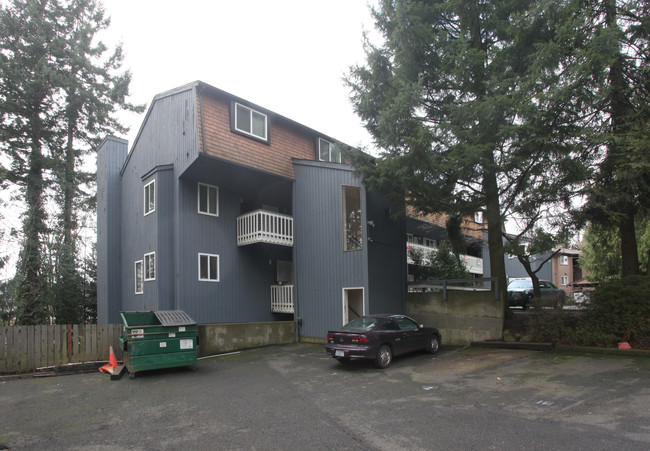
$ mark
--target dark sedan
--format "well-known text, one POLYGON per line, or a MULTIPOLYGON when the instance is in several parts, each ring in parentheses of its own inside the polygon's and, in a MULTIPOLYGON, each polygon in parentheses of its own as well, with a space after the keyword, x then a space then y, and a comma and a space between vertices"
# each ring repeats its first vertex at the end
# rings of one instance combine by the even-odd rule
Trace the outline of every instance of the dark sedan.
POLYGON ((407 316, 401 315, 378 314, 356 318, 337 330, 328 331, 325 351, 333 357, 343 363, 347 362, 353 359, 372 359, 379 368, 387 368, 391 363, 394 356, 416 351, 426 351, 433 354, 437 352, 441 343, 441 335, 437 329, 420 325, 407 316))
MULTIPOLYGON (((518 279, 510 282, 507 288, 509 306, 521 306, 524 310, 533 303, 534 294, 532 280, 530 279, 518 279)), ((558 288, 551 282, 540 280, 541 299, 540 306, 546 306, 560 308, 563 306, 566 300, 566 294, 563 289, 558 288)))

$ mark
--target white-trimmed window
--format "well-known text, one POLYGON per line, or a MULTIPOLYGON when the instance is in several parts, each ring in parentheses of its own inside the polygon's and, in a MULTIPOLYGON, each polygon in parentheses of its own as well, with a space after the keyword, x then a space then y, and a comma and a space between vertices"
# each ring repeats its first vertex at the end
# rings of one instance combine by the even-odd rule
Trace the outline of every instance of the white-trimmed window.
POLYGON ((332 162, 341 163, 341 151, 339 147, 335 144, 325 140, 319 137, 318 142, 318 152, 320 161, 327 161, 332 162))
POLYGON ((268 141, 268 120, 267 115, 257 111, 238 103, 235 103, 235 116, 234 127, 236 131, 249 135, 264 141, 268 141))
POLYGON ((135 283, 135 294, 143 294, 143 260, 135 261, 134 267, 135 283))
POLYGON ((478 211, 474 213, 474 222, 479 224, 483 224, 483 213, 482 211, 478 211))
POLYGON ((198 212, 202 214, 217 216, 219 215, 219 206, 218 197, 219 191, 218 187, 201 183, 198 183, 198 191, 197 195, 198 201, 198 212))
POLYGON ((561 276, 561 285, 563 286, 567 286, 569 282, 568 277, 569 276, 561 276))
POLYGON ((198 267, 199 281, 204 281, 219 282, 219 255, 199 253, 198 256, 198 267))
POLYGON ((564 255, 563 255, 561 256, 560 257, 560 264, 563 265, 568 265, 568 256, 564 255))
POLYGON ((155 252, 151 252, 144 255, 144 281, 151 281, 155 280, 156 276, 156 265, 155 252))
POLYGON ((144 186, 144 215, 147 215, 155 211, 155 179, 150 182, 144 186))

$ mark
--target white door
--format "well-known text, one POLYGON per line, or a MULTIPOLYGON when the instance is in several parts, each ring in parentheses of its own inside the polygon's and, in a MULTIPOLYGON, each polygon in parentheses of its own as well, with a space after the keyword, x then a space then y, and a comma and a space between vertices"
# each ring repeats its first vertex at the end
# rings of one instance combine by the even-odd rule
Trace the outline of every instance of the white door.
POLYGON ((343 324, 347 324, 348 322, 365 314, 364 305, 364 288, 343 288, 343 324))

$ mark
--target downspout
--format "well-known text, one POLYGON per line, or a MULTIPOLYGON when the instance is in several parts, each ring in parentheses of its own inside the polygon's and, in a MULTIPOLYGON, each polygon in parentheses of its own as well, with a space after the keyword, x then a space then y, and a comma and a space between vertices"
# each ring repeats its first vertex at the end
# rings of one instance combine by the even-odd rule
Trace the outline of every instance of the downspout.
POLYGON ((294 180, 292 183, 292 214, 294 217, 294 244, 292 252, 293 256, 293 266, 292 264, 293 272, 294 310, 294 320, 296 324, 296 328, 295 337, 296 343, 300 343, 301 336, 300 331, 302 324, 302 319, 299 315, 298 288, 298 281, 299 279, 298 274, 297 255, 295 237, 296 237, 295 224, 295 190, 296 185, 294 180))

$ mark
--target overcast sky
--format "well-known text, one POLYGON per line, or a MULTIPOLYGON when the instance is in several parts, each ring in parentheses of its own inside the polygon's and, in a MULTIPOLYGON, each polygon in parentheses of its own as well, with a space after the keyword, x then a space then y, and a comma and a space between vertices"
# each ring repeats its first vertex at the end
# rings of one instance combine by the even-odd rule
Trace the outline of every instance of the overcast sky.
MULTIPOLYGON (((363 63, 364 59, 362 35, 364 30, 373 31, 373 25, 367 0, 183 0, 104 0, 105 12, 112 20, 110 30, 101 38, 109 45, 122 41, 126 57, 124 66, 132 72, 132 101, 149 105, 154 95, 196 80, 200 80, 257 104, 353 146, 370 146, 369 136, 354 113, 349 100, 349 92, 342 80, 351 65, 363 63)), ((132 144, 144 115, 126 118, 132 130, 126 138, 132 144)))

